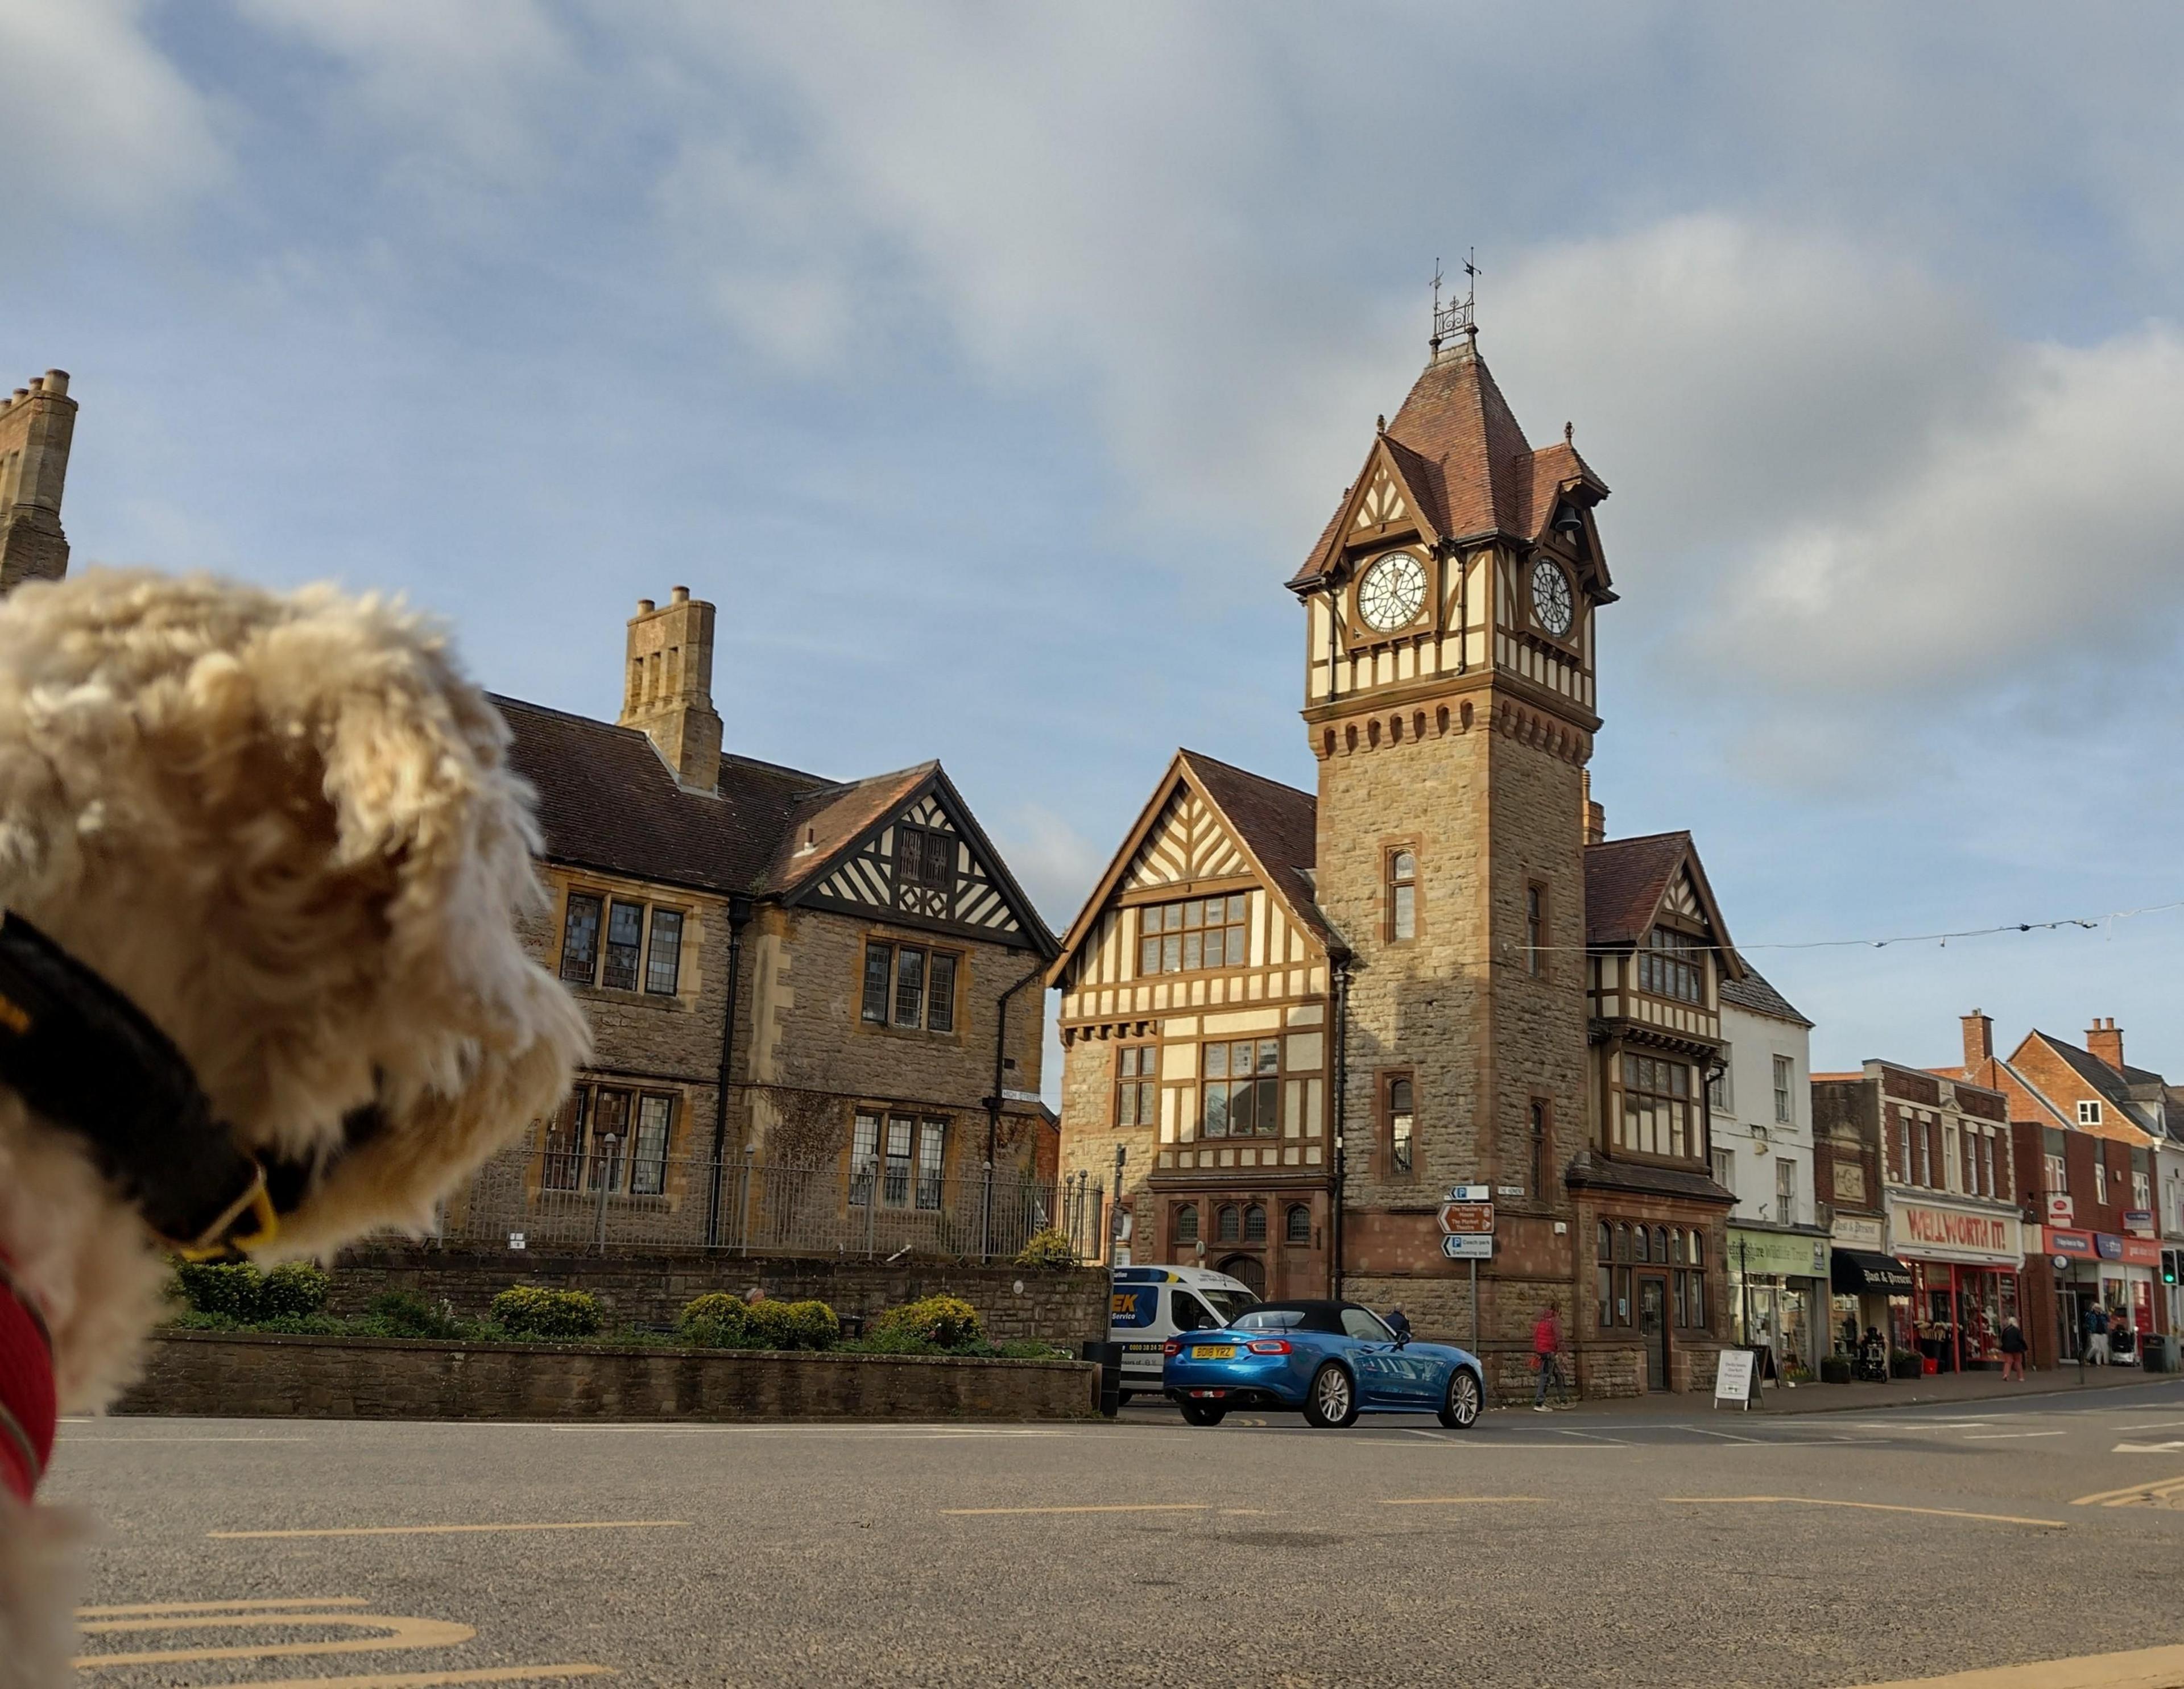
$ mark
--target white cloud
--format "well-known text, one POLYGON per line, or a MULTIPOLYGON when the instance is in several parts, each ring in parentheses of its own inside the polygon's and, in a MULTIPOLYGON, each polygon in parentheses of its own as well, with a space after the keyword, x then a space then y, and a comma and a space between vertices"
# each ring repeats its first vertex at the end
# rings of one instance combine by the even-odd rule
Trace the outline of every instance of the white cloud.
POLYGON ((228 167, 210 106, 147 36, 142 0, 0 0, 0 220, 22 242, 42 220, 54 217, 157 221, 175 215, 221 179, 228 167))
POLYGON ((1058 814, 1038 804, 1019 805, 994 832, 996 843, 1018 880, 1050 926, 1059 934, 1073 920, 1108 859, 1108 851, 1084 837, 1058 814))

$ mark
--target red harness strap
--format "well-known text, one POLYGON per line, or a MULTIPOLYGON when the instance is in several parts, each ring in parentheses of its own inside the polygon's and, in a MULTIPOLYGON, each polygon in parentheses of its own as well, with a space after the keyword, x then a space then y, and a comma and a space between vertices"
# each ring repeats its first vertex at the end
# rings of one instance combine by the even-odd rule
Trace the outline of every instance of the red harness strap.
POLYGON ((26 1504, 30 1502, 49 1460, 56 1435, 58 1413, 50 1335, 42 1315, 14 1274, 4 1252, 0 1252, 0 1482, 26 1504))

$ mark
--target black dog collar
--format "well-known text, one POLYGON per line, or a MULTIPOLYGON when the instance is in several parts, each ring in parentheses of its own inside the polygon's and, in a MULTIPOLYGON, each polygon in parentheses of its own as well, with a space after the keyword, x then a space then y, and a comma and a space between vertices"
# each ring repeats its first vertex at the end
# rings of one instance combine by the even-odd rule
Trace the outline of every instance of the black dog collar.
POLYGON ((103 1172, 138 1209, 154 1232, 186 1258, 209 1259, 264 1246, 277 1235, 279 1222, 265 1167, 236 1145, 228 1126, 215 1118, 186 1057, 134 1003, 22 917, 11 912, 0 923, 0 1078, 45 1118, 79 1134, 91 1146, 103 1172))

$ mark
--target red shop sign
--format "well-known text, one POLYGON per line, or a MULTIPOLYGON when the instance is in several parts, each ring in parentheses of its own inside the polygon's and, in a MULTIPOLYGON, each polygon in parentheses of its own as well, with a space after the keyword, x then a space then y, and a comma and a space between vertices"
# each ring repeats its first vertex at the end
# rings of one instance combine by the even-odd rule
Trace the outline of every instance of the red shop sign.
POLYGON ((2146 1266, 2159 1266, 2161 1263, 2161 1251, 2157 1242, 2130 1237, 2121 1239, 2123 1263, 2146 1266))

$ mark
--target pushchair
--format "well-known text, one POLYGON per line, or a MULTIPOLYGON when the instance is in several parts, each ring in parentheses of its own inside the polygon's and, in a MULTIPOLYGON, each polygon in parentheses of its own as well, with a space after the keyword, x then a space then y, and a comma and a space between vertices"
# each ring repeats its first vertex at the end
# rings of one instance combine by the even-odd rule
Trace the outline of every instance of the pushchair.
POLYGON ((1889 1357, 1886 1345, 1877 1331, 1869 1328, 1858 1347, 1853 1374, 1860 1381, 1886 1382, 1889 1378, 1889 1357))

